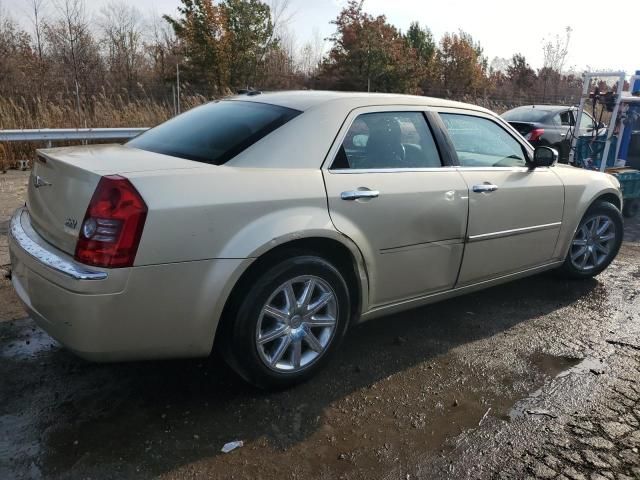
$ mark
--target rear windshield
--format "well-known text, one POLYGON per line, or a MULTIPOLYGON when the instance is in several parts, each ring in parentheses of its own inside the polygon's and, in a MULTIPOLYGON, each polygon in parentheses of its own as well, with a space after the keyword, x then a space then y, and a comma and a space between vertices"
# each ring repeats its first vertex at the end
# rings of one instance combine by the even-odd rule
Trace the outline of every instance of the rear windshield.
POLYGON ((283 125, 301 113, 300 111, 263 103, 240 101, 217 101, 195 108, 164 123, 140 135, 126 144, 131 147, 195 161, 218 165, 222 165, 267 135, 283 125))
POLYGON ((504 113, 502 116, 502 118, 508 121, 535 122, 541 122, 551 113, 547 110, 531 109, 515 109, 504 113))

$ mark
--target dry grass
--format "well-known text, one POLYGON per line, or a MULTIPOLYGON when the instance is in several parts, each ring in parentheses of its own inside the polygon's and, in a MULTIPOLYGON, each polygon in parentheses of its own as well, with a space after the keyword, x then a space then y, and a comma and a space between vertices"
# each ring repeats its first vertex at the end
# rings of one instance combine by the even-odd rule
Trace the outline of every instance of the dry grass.
MULTIPOLYGON (((156 125, 173 116, 173 104, 158 102, 148 98, 131 100, 118 96, 99 95, 88 99, 78 111, 74 100, 62 99, 55 101, 43 101, 37 98, 29 99, 22 97, 18 99, 0 98, 0 129, 76 128, 121 127, 147 127, 156 125)), ((33 158, 35 149, 44 146, 37 143, 8 143, 0 144, 0 172, 16 164, 16 160, 33 158)), ((205 102, 207 98, 198 95, 182 98, 181 106, 183 111, 205 102)))
MULTIPOLYGON (((84 100, 79 111, 74 99, 62 98, 44 101, 38 98, 21 97, 16 99, 0 97, 0 129, 74 128, 101 127, 146 127, 154 126, 170 118, 174 113, 172 102, 162 102, 147 98, 130 100, 127 96, 100 94, 84 100)), ((33 159, 35 148, 42 148, 44 144, 33 143, 0 143, 0 172, 16 165, 18 160, 33 159)), ((520 105, 522 102, 514 101, 510 102, 506 101, 465 95, 455 100, 476 104, 500 113, 520 105)), ((206 97, 200 95, 182 96, 182 107, 183 111, 208 101, 206 97)), ((56 146, 63 145, 56 142, 56 146)))

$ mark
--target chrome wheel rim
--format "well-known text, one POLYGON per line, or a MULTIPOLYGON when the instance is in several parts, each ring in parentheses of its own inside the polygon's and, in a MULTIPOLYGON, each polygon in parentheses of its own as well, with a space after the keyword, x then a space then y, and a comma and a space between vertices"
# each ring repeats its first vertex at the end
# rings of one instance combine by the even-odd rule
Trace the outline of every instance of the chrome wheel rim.
POLYGON ((588 219, 580 226, 573 239, 570 252, 572 265, 579 270, 584 271, 592 270, 604 264, 609 257, 613 248, 616 236, 616 227, 613 221, 607 216, 596 216, 588 219))
POLYGON ((268 368, 281 373, 292 373, 307 368, 321 357, 329 346, 334 335, 338 313, 337 296, 329 284, 321 278, 307 275, 294 278, 279 286, 271 295, 261 310, 257 324, 256 337, 257 350, 261 359, 268 368))

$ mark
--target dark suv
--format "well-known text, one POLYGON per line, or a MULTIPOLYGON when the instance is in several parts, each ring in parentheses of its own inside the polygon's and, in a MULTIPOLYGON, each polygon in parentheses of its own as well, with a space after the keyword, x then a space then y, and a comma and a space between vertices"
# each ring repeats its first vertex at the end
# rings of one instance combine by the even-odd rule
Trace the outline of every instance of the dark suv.
MULTIPOLYGON (((542 146, 550 146, 558 150, 561 162, 568 163, 570 148, 578 111, 577 107, 541 105, 531 105, 515 108, 502 114, 502 118, 508 122, 535 147, 542 146)), ((575 134, 579 136, 591 134, 596 127, 596 123, 590 114, 583 112, 580 128, 580 132, 575 134)), ((598 128, 604 128, 601 124, 598 128)))

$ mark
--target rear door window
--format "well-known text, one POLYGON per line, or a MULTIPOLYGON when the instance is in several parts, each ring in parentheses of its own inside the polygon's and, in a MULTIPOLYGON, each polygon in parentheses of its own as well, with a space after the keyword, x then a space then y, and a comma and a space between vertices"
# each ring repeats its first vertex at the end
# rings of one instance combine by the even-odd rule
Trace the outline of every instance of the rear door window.
POLYGON ((359 115, 354 121, 346 135, 341 148, 331 168, 336 169, 392 169, 415 168, 437 168, 442 166, 440 156, 431 132, 423 113, 419 112, 379 112, 359 115))
POLYGON ((217 165, 222 165, 301 113, 300 111, 269 104, 236 100, 213 102, 193 109, 166 122, 146 132, 126 144, 131 147, 195 161, 217 165))
POLYGON ((571 126, 572 124, 572 117, 571 112, 567 111, 559 114, 557 115, 559 116, 561 125, 566 126, 571 126))
POLYGON ((593 118, 589 115, 587 113, 583 112, 581 118, 580 130, 587 130, 589 131, 594 129, 594 123, 593 118))

